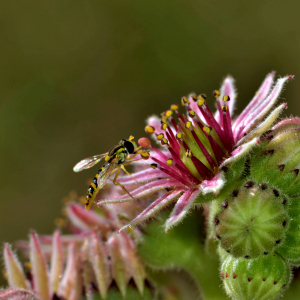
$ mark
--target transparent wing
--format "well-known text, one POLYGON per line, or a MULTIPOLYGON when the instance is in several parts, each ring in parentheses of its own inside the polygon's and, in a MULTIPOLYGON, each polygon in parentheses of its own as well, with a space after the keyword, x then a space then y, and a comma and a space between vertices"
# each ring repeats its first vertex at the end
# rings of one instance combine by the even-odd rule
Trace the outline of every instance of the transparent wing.
POLYGON ((97 164, 97 163, 101 161, 102 158, 108 155, 108 152, 106 153, 94 156, 84 159, 75 165, 73 169, 74 172, 78 172, 83 170, 86 169, 90 168, 97 164))
POLYGON ((110 164, 108 164, 102 168, 102 170, 100 174, 99 173, 98 182, 99 189, 102 189, 105 185, 111 173, 116 167, 116 158, 112 160, 110 164))

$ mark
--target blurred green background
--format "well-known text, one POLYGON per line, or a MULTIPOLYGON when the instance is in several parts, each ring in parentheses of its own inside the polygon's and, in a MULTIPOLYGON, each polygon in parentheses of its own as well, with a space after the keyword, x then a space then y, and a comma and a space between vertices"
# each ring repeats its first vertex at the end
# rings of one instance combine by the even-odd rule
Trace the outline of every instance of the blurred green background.
POLYGON ((0 13, 0 180, 1 187, 0 218, 0 242, 26 238, 30 228, 35 229, 40 233, 51 233, 55 227, 53 221, 60 213, 62 198, 73 189, 85 195, 87 178, 93 177, 98 167, 77 174, 72 171, 73 165, 83 158, 107 151, 122 138, 126 138, 131 134, 138 138, 144 135, 144 121, 147 116, 167 109, 173 103, 179 102, 180 97, 191 92, 211 94, 212 90, 218 88, 225 75, 230 74, 236 79, 239 100, 237 111, 241 110, 254 93, 268 72, 276 70, 279 75, 294 74, 296 79, 289 84, 282 97, 289 101, 289 109, 286 114, 300 114, 297 87, 300 82, 300 25, 298 1, 257 1, 141 0, 137 1, 127 0, 114 1, 100 0, 29 0, 25 1, 3 1, 0 13))

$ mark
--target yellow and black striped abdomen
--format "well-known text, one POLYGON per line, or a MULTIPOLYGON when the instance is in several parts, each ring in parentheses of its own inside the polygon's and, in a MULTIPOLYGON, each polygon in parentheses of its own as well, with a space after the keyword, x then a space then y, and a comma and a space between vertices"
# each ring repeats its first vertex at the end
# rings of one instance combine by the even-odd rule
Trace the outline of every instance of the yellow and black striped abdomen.
POLYGON ((89 210, 98 192, 99 192, 98 179, 103 168, 101 168, 95 176, 92 182, 87 191, 86 199, 86 203, 85 206, 86 210, 89 210))

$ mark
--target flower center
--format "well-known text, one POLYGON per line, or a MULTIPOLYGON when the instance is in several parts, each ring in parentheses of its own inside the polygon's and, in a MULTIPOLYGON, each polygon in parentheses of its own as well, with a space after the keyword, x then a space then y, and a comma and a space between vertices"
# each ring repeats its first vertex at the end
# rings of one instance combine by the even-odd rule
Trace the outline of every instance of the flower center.
POLYGON ((188 98, 184 97, 181 98, 181 103, 187 110, 187 114, 180 114, 178 104, 171 105, 171 109, 163 113, 160 121, 160 125, 156 124, 154 126, 150 124, 145 128, 146 132, 151 134, 155 134, 157 141, 167 148, 167 152, 159 150, 151 145, 156 154, 151 158, 156 162, 150 166, 157 168, 188 186, 193 186, 197 185, 203 181, 213 178, 215 174, 219 172, 219 166, 224 159, 227 158, 233 149, 235 143, 232 130, 230 112, 227 104, 231 97, 225 95, 220 100, 220 91, 214 91, 213 94, 215 96, 218 110, 214 117, 206 102, 206 96, 202 94, 198 96, 191 94, 188 98))

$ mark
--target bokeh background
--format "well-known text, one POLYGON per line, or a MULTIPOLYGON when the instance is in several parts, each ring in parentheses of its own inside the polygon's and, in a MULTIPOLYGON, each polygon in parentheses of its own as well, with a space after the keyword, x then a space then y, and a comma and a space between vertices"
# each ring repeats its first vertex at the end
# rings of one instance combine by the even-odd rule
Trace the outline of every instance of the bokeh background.
POLYGON ((35 229, 40 233, 51 233, 54 228, 54 220, 60 213, 62 200, 72 189, 85 195, 87 179, 94 176, 97 167, 77 174, 72 171, 73 165, 83 158, 108 151, 122 138, 126 138, 131 134, 138 138, 144 135, 144 121, 147 116, 167 109, 173 103, 179 102, 181 96, 193 92, 211 94, 212 90, 219 88, 222 80, 228 73, 235 77, 238 90, 238 113, 244 107, 268 72, 276 70, 278 75, 295 74, 295 80, 289 83, 282 97, 288 101, 289 107, 285 114, 300 114, 299 96, 300 72, 300 25, 298 1, 266 0, 253 1, 221 0, 202 1, 198 0, 112 0, 28 0, 24 1, 3 1, 0 13, 0 191, 0 244, 26 238, 30 228, 35 229))

